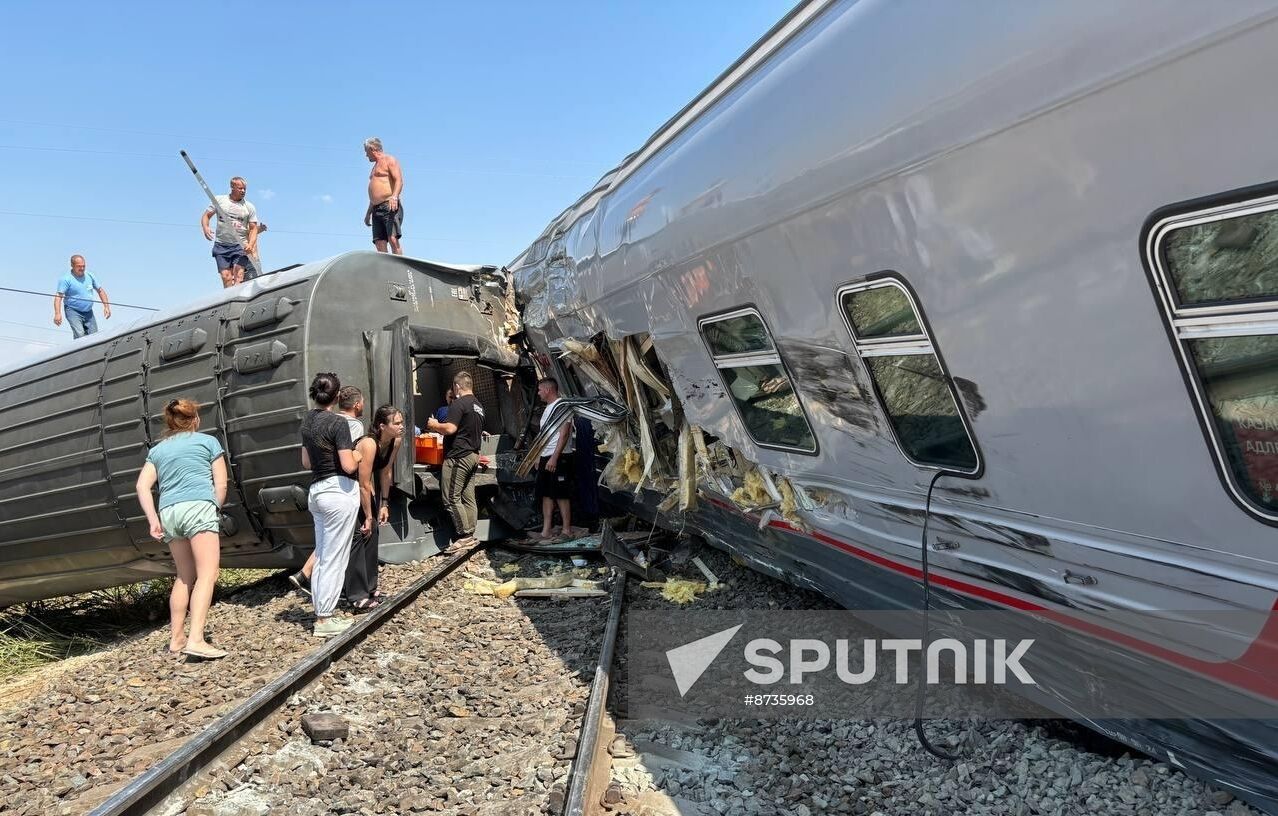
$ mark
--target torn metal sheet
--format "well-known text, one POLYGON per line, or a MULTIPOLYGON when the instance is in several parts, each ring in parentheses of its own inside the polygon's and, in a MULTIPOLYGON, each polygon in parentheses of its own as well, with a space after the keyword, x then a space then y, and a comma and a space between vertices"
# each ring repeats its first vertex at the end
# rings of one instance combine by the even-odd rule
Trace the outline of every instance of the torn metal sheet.
POLYGON ((670 400, 672 395, 669 388, 656 373, 651 370, 643 359, 638 347, 637 337, 631 336, 626 339, 625 345, 626 355, 626 364, 637 378, 659 395, 663 400, 670 400))
POLYGON ((568 358, 575 370, 581 373, 606 395, 619 402, 623 400, 620 382, 615 379, 606 362, 602 358, 599 351, 594 345, 569 338, 564 338, 558 342, 563 357, 568 358))
POLYGON ((529 448, 516 470, 517 476, 526 476, 537 463, 540 452, 548 441, 567 423, 577 416, 583 417, 592 422, 607 425, 623 422, 628 414, 627 409, 619 403, 606 397, 563 397, 550 415, 543 416, 540 431, 530 443, 529 448))

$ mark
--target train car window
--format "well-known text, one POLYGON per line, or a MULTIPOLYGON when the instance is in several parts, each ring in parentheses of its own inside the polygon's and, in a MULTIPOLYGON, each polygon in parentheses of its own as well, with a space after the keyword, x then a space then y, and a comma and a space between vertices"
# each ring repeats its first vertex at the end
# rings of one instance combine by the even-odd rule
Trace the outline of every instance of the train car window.
POLYGON ((878 286, 873 288, 847 292, 845 310, 857 337, 864 340, 892 337, 896 338, 922 336, 923 332, 905 292, 895 286, 878 286))
POLYGON ((1278 196, 1174 214, 1157 221, 1147 233, 1145 249, 1155 285, 1224 484, 1241 506, 1269 522, 1278 522, 1278 196))
POLYGON ((712 323, 703 323, 703 333, 712 353, 717 356, 738 353, 770 351, 774 349, 770 335, 758 315, 751 313, 746 313, 737 316, 717 319, 712 323))
POLYGON ((758 313, 749 308, 729 314, 703 319, 699 326, 727 392, 737 409, 747 431, 755 442, 762 446, 815 454, 817 448, 815 438, 799 400, 797 391, 764 323, 758 313))
POLYGON ((1227 218, 1219 218, 1167 230, 1163 250, 1166 268, 1172 280, 1179 305, 1189 307, 1278 297, 1278 210, 1227 218))
POLYGON ((974 472, 979 468, 979 458, 951 382, 931 342, 910 292, 895 279, 881 279, 840 289, 839 302, 857 352, 866 363, 878 397, 904 456, 916 465, 974 472))

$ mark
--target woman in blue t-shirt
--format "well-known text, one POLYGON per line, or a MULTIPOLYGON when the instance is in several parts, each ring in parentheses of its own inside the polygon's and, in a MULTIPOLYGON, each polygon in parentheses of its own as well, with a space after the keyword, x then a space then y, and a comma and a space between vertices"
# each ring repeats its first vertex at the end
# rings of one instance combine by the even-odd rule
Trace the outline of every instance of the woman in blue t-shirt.
POLYGON ((220 509, 226 499, 227 469, 223 448, 215 437, 199 433, 199 403, 188 399, 173 399, 163 409, 167 431, 164 438, 151 449, 136 483, 137 496, 150 526, 150 535, 168 543, 178 573, 170 596, 171 630, 169 651, 209 660, 227 655, 204 640, 204 629, 219 569, 220 549, 220 509), (151 488, 159 481, 158 515, 151 488), (190 608, 190 636, 184 636, 184 621, 190 608))

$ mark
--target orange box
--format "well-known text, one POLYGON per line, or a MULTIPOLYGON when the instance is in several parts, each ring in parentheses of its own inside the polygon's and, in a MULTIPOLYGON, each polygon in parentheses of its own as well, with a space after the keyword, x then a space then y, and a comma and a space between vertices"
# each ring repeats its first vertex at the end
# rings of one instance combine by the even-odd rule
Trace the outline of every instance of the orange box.
POLYGON ((444 456, 442 441, 431 434, 423 434, 415 438, 415 463, 438 466, 442 464, 444 456))

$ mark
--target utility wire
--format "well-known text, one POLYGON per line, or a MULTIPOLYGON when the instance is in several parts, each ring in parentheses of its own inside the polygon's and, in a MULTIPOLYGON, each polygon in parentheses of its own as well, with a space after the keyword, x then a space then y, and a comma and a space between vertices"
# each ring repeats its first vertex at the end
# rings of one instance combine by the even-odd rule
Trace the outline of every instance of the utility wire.
POLYGON ((0 336, 0 340, 24 343, 38 345, 48 347, 55 347, 56 344, 44 341, 35 340, 28 338, 22 338, 6 336, 0 336))
MULTIPOLYGON (((185 223, 140 220, 118 219, 69 215, 0 210, 0 215, 53 219, 88 221, 153 226, 176 227, 194 229, 199 225, 194 221, 185 223)), ((279 229, 272 227, 267 231, 272 234, 286 234, 328 237, 345 237, 368 238, 368 233, 336 233, 279 229)), ((416 240, 440 242, 463 242, 467 239, 428 237, 423 237, 416 240)))
POLYGON ((55 333, 63 334, 64 330, 20 322, 16 321, 0 320, 0 323, 55 333))
MULTIPOLYGON (((152 131, 61 123, 42 122, 22 120, 0 119, 0 124, 36 127, 42 127, 151 136, 189 141, 208 141, 259 146, 330 151, 348 153, 358 149, 351 146, 309 145, 225 138, 202 135, 186 135, 152 131)), ((584 167, 595 167, 597 163, 578 160, 540 158, 536 159, 519 158, 509 159, 524 162, 539 162, 545 164, 580 165, 584 167)), ((476 157, 490 161, 495 157, 476 157)), ((416 154, 401 154, 407 156, 416 154)))
MULTIPOLYGON (((476 175, 513 176, 567 180, 578 182, 589 177, 585 175, 570 175, 488 169, 451 169, 432 167, 414 167, 414 172, 435 175, 476 175)), ((70 153, 143 158, 171 159, 169 154, 120 151, 23 145, 0 145, 1 150, 70 153)), ((201 162, 219 162, 241 164, 245 163, 320 168, 350 168, 349 164, 295 161, 266 158, 239 157, 231 158, 202 156, 201 162)))
MULTIPOLYGON (((6 287, 0 286, 0 291, 4 291, 46 297, 53 297, 55 293, 44 292, 6 287)), ((113 302, 109 305, 113 308, 130 308, 149 311, 159 311, 159 309, 154 307, 149 307, 113 302)))

